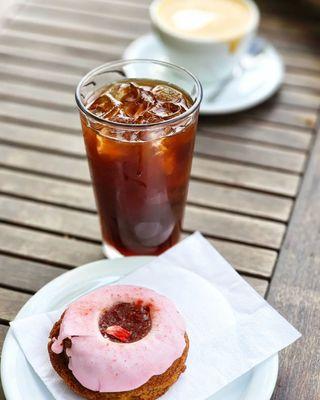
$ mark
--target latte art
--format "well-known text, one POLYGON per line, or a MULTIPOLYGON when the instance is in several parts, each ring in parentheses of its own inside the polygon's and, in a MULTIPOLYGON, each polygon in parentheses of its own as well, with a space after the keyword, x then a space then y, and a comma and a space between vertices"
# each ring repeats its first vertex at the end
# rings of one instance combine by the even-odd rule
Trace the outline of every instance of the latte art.
POLYGON ((251 24, 254 17, 252 10, 244 0, 163 0, 159 2, 158 11, 158 16, 164 26, 166 26, 170 31, 188 38, 227 40, 243 35, 251 24))

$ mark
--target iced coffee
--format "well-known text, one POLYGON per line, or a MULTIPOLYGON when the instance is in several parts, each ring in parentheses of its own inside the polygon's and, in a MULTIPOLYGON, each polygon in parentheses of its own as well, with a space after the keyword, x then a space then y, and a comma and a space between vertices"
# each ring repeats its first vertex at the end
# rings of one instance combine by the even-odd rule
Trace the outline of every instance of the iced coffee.
POLYGON ((86 113, 80 112, 84 138, 100 221, 105 252, 111 248, 124 255, 157 255, 172 246, 179 240, 187 194, 197 122, 198 109, 190 113, 195 101, 188 92, 173 83, 156 79, 130 77, 120 79, 100 87, 96 90, 92 90, 85 100, 86 113))

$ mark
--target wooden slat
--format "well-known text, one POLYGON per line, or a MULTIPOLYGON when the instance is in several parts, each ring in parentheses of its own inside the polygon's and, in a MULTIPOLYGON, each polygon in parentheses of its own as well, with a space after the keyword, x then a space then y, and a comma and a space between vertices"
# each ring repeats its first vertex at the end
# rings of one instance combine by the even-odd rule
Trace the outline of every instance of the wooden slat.
POLYGON ((8 102, 2 100, 1 103, 0 118, 5 119, 6 118, 11 120, 24 121, 27 123, 52 128, 56 130, 77 133, 81 132, 78 113, 67 113, 62 111, 31 106, 31 105, 8 102))
POLYGON ((316 124, 317 116, 315 111, 307 110, 302 110, 298 108, 294 109, 288 108, 280 108, 280 106, 272 107, 268 105, 263 105, 252 111, 250 115, 253 118, 270 121, 275 123, 279 123, 285 125, 303 128, 308 129, 314 129, 316 124))
POLYGON ((0 93, 1 99, 6 100, 12 102, 17 102, 23 105, 28 104, 43 107, 47 107, 52 109, 56 109, 64 111, 69 111, 76 112, 76 107, 73 93, 67 93, 63 91, 59 91, 34 87, 32 87, 25 85, 20 85, 11 83, 1 82, 0 89, 0 93))
MULTIPOLYGON (((90 12, 95 13, 109 15, 127 15, 131 17, 140 19, 147 20, 149 14, 147 7, 138 2, 133 3, 117 1, 107 0, 100 1, 90 0, 90 12)), ((54 6, 58 8, 62 8, 64 10, 75 10, 88 12, 88 5, 86 2, 74 0, 54 0, 54 6)), ((52 0, 33 0, 29 3, 36 4, 42 6, 52 6, 52 0)))
POLYGON ((51 20, 49 21, 56 20, 73 25, 97 28, 101 29, 106 28, 115 32, 121 31, 122 32, 134 32, 138 36, 146 32, 149 28, 149 22, 141 19, 131 18, 126 14, 111 15, 98 13, 91 13, 88 9, 85 11, 79 11, 77 8, 70 10, 54 7, 53 1, 50 6, 36 5, 29 4, 24 10, 24 17, 29 15, 35 18, 44 21, 51 20))
POLYGON ((21 124, 13 123, 6 123, 2 121, 0 116, 0 141, 20 145, 24 147, 31 147, 42 150, 48 150, 52 152, 58 152, 70 155, 85 157, 85 150, 82 135, 72 135, 54 131, 41 127, 25 126, 22 122, 21 124))
POLYGON ((38 52, 49 53, 57 53, 61 55, 66 53, 69 57, 72 56, 90 58, 102 63, 109 60, 121 58, 122 48, 117 45, 109 44, 102 45, 101 43, 97 44, 93 43, 80 42, 76 40, 61 38, 52 38, 48 36, 40 34, 20 32, 6 30, 5 34, 1 35, 0 42, 16 47, 28 47, 30 46, 38 52))
POLYGON ((305 160, 305 155, 301 153, 288 150, 278 149, 261 146, 255 144, 239 142, 207 137, 209 136, 197 136, 195 151, 198 153, 218 157, 222 157, 228 159, 265 166, 291 171, 302 172, 305 160))
POLYGON ((74 25, 68 21, 68 23, 60 20, 49 20, 44 23, 43 21, 36 18, 31 15, 20 14, 13 19, 15 20, 8 20, 7 22, 10 27, 16 31, 22 31, 32 33, 41 33, 49 36, 60 37, 81 41, 93 43, 102 43, 111 42, 114 44, 122 46, 126 46, 138 36, 133 32, 126 32, 118 31, 116 32, 107 26, 100 28, 74 25))
MULTIPOLYGON (((192 176, 200 179, 253 189, 261 190, 290 196, 294 196, 298 188, 299 180, 298 176, 275 171, 271 171, 247 166, 212 160, 203 159, 195 157, 193 161, 192 176)), ((90 179, 86 160, 75 159, 66 157, 62 157, 54 154, 44 154, 37 151, 25 149, 20 149, 2 144, 0 148, 1 155, 0 164, 7 166, 48 174, 61 177, 68 179, 74 179, 86 182, 89 182, 90 179)))
POLYGON ((60 156, 53 154, 45 154, 33 150, 17 149, 10 146, 0 145, 0 154, 1 152, 0 164, 12 167, 49 174, 55 176, 63 177, 88 182, 89 180, 89 173, 86 160, 76 159, 60 156))
POLYGON ((317 111, 319 107, 320 103, 320 93, 314 93, 307 90, 301 89, 295 87, 285 86, 276 97, 276 99, 279 103, 284 104, 290 105, 303 108, 309 108, 317 111))
POLYGON ((200 119, 199 130, 199 134, 213 135, 217 134, 242 140, 250 140, 254 142, 258 142, 287 147, 300 150, 308 150, 312 136, 311 132, 303 132, 296 130, 278 126, 271 126, 260 123, 251 123, 235 124, 226 122, 224 123, 213 123, 200 119))
POLYGON ((237 212, 283 221, 287 221, 290 215, 292 205, 292 201, 290 200, 271 195, 257 193, 240 189, 220 186, 196 181, 190 181, 188 200, 196 204, 206 206, 237 212))
MULTIPOLYGON (((0 220, 45 230, 87 239, 95 240, 99 241, 101 236, 97 216, 93 214, 72 210, 60 208, 53 206, 4 196, 0 196, 0 220)), ((263 247, 278 248, 281 243, 285 228, 285 226, 277 222, 266 221, 251 217, 242 216, 200 208, 192 206, 187 206, 184 226, 189 231, 200 230, 205 233, 217 237, 239 241, 250 244, 259 245, 263 247)))
MULTIPOLYGON (((282 221, 287 221, 289 217, 292 205, 292 200, 268 194, 262 194, 249 191, 191 180, 188 198, 188 201, 195 204, 230 211, 282 221)), ((91 211, 95 211, 95 205, 92 190, 90 186, 68 182, 63 182, 43 177, 35 176, 8 170, 0 169, 0 191, 9 194, 47 202, 91 211)))
POLYGON ((37 68, 28 68, 27 66, 19 65, 12 65, 2 64, 0 59, 0 79, 6 81, 23 84, 27 83, 31 86, 45 87, 47 88, 64 90, 70 92, 74 91, 77 81, 78 83, 78 77, 74 78, 68 74, 62 75, 61 73, 55 72, 50 71, 37 68))
POLYGON ((290 196, 294 196, 297 192, 300 179, 299 177, 295 175, 251 167, 213 160, 204 159, 195 157, 193 160, 192 175, 198 178, 228 184, 239 187, 239 186, 247 188, 261 190, 273 193, 277 193, 290 196))
MULTIPOLYGON (((0 116, 0 139, 9 143, 13 143, 32 146, 56 151, 60 151, 67 154, 84 155, 85 152, 81 135, 73 135, 65 134, 60 131, 59 135, 54 131, 48 129, 26 126, 23 122, 15 121, 5 123, 0 116)), ((216 125, 211 128, 207 125, 201 124, 197 136, 206 135, 212 138, 220 138, 222 137, 231 138, 231 140, 246 141, 249 139, 253 143, 258 142, 283 146, 290 147, 297 150, 308 150, 310 143, 313 134, 293 131, 289 131, 278 129, 273 129, 267 126, 245 125, 236 127, 232 125, 216 125)))
POLYGON ((261 277, 270 278, 274 268, 277 257, 277 252, 272 250, 255 247, 247 245, 229 242, 217 239, 209 239, 212 244, 227 260, 234 268, 240 272, 257 275, 261 277))
MULTIPOLYGON (((47 202, 81 208, 88 210, 94 210, 95 206, 91 188, 81 185, 71 183, 61 182, 46 178, 33 176, 13 171, 0 170, 0 191, 6 193, 18 195, 47 202)), ((213 243, 224 256, 240 271, 248 273, 253 273, 262 276, 268 277, 271 275, 277 254, 270 250, 255 248, 249 246, 232 243, 214 239, 213 243)))
POLYGON ((281 250, 275 273, 271 283, 268 299, 302 334, 302 338, 296 343, 288 348, 282 353, 279 380, 277 388, 273 397, 274 400, 291 399, 307 400, 320 398, 319 361, 320 337, 320 271, 319 267, 320 253, 319 238, 320 216, 319 210, 320 198, 320 130, 318 130, 316 140, 291 220, 285 242, 281 250))
POLYGON ((40 176, 31 175, 24 173, 2 169, 0 169, 0 192, 12 195, 19 196, 44 202, 52 203, 64 206, 77 208, 89 211, 96 211, 93 192, 90 184, 80 184, 61 181, 40 176))
POLYGON ((19 288, 26 291, 35 292, 41 288, 44 285, 66 271, 65 269, 50 266, 45 264, 2 255, 0 255, 0 268, 1 284, 15 288, 19 288))
POLYGON ((302 75, 294 72, 288 71, 285 77, 285 82, 290 85, 300 87, 307 88, 311 90, 316 91, 318 94, 320 91, 320 79, 318 74, 308 74, 302 75))
POLYGON ((64 238, 53 235, 24 228, 0 224, 1 235, 0 236, 0 249, 4 252, 44 262, 54 263, 58 265, 72 267, 80 265, 103 258, 100 245, 89 243, 68 238, 64 238))
MULTIPOLYGON (((42 53, 39 53, 32 48, 17 48, 9 46, 5 44, 0 44, 0 54, 1 58, 0 63, 0 70, 8 71, 12 67, 16 68, 22 65, 24 68, 31 69, 33 68, 39 70, 44 74, 42 70, 46 72, 51 71, 55 73, 62 73, 59 76, 58 82, 63 81, 69 90, 72 91, 72 88, 69 89, 70 79, 69 75, 74 76, 73 81, 78 81, 87 72, 95 66, 97 66, 96 62, 90 59, 74 57, 70 58, 62 55, 52 54, 46 54, 45 59, 42 53)), ((18 82, 21 84, 25 84, 30 85, 29 80, 18 82)), ((56 77, 52 76, 51 83, 55 82, 56 77)), ((19 75, 19 70, 15 69, 14 71, 19 75)), ((54 86, 56 91, 59 86, 54 86)))
POLYGON ((31 296, 28 294, 23 293, 3 288, 0 287, 0 318, 3 320, 9 321, 13 320, 15 316, 20 309, 31 296))
POLYGON ((192 231, 199 230, 205 234, 214 236, 220 238, 227 238, 230 240, 239 241, 245 243, 276 249, 281 245, 285 230, 285 225, 280 223, 260 220, 258 219, 235 215, 198 208, 191 206, 187 206, 186 211, 184 226, 188 231, 192 231))
POLYGON ((290 67, 290 66, 302 70, 318 73, 320 72, 320 57, 315 55, 306 54, 283 50, 282 48, 281 54, 284 59, 286 65, 290 67))
MULTIPOLYGON (((9 328, 9 327, 4 325, 0 325, 0 354, 2 351, 3 343, 5 338, 5 334, 6 335, 9 328)), ((0 399, 1 397, 1 388, 0 390, 0 399)))
POLYGON ((100 240, 100 231, 97 216, 93 214, 73 210, 69 210, 49 205, 41 204, 25 200, 12 198, 0 195, 0 220, 7 221, 22 225, 46 230, 64 235, 71 235, 87 239, 100 240))
POLYGON ((269 285, 268 282, 268 281, 260 279, 249 277, 245 277, 243 278, 263 297, 265 296, 269 285))

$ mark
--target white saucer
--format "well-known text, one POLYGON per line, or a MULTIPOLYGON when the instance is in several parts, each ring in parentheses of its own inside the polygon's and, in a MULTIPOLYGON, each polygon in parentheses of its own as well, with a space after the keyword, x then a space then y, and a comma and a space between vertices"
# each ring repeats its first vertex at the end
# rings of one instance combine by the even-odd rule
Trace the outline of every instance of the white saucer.
MULTIPOLYGON (((265 39, 257 38, 256 40, 263 40, 264 46, 263 52, 257 57, 257 61, 250 68, 246 68, 239 76, 229 80, 221 91, 211 99, 206 95, 211 92, 209 87, 203 83, 204 96, 199 113, 205 115, 224 114, 242 111, 257 105, 261 103, 273 95, 280 88, 284 75, 284 68, 282 60, 279 54, 273 46, 265 39)), ((154 34, 149 34, 139 38, 130 44, 124 52, 123 59, 153 59, 165 61, 169 61, 161 44, 154 34)))
MULTIPOLYGON (((88 264, 68 272, 60 276, 46 285, 29 300, 20 311, 16 318, 23 318, 38 313, 50 311, 63 307, 80 296, 98 287, 115 282, 121 277, 140 267, 152 259, 152 257, 128 257, 112 260, 105 259, 88 264)), ((3 347, 1 369, 1 376, 4 392, 7 400, 54 400, 51 395, 26 360, 10 329, 9 330, 3 347)), ((276 354, 241 377, 207 400, 269 400, 275 387, 278 371, 278 355, 276 354)))

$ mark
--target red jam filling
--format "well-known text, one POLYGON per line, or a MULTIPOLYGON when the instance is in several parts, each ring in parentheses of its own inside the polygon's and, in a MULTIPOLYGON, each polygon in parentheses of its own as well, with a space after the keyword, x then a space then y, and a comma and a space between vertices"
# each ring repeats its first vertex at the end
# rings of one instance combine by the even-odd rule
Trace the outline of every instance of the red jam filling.
POLYGON ((140 340, 148 334, 151 328, 151 324, 150 307, 147 305, 142 305, 140 301, 135 303, 119 303, 102 313, 99 322, 99 328, 102 335, 115 342, 132 343, 140 340))

